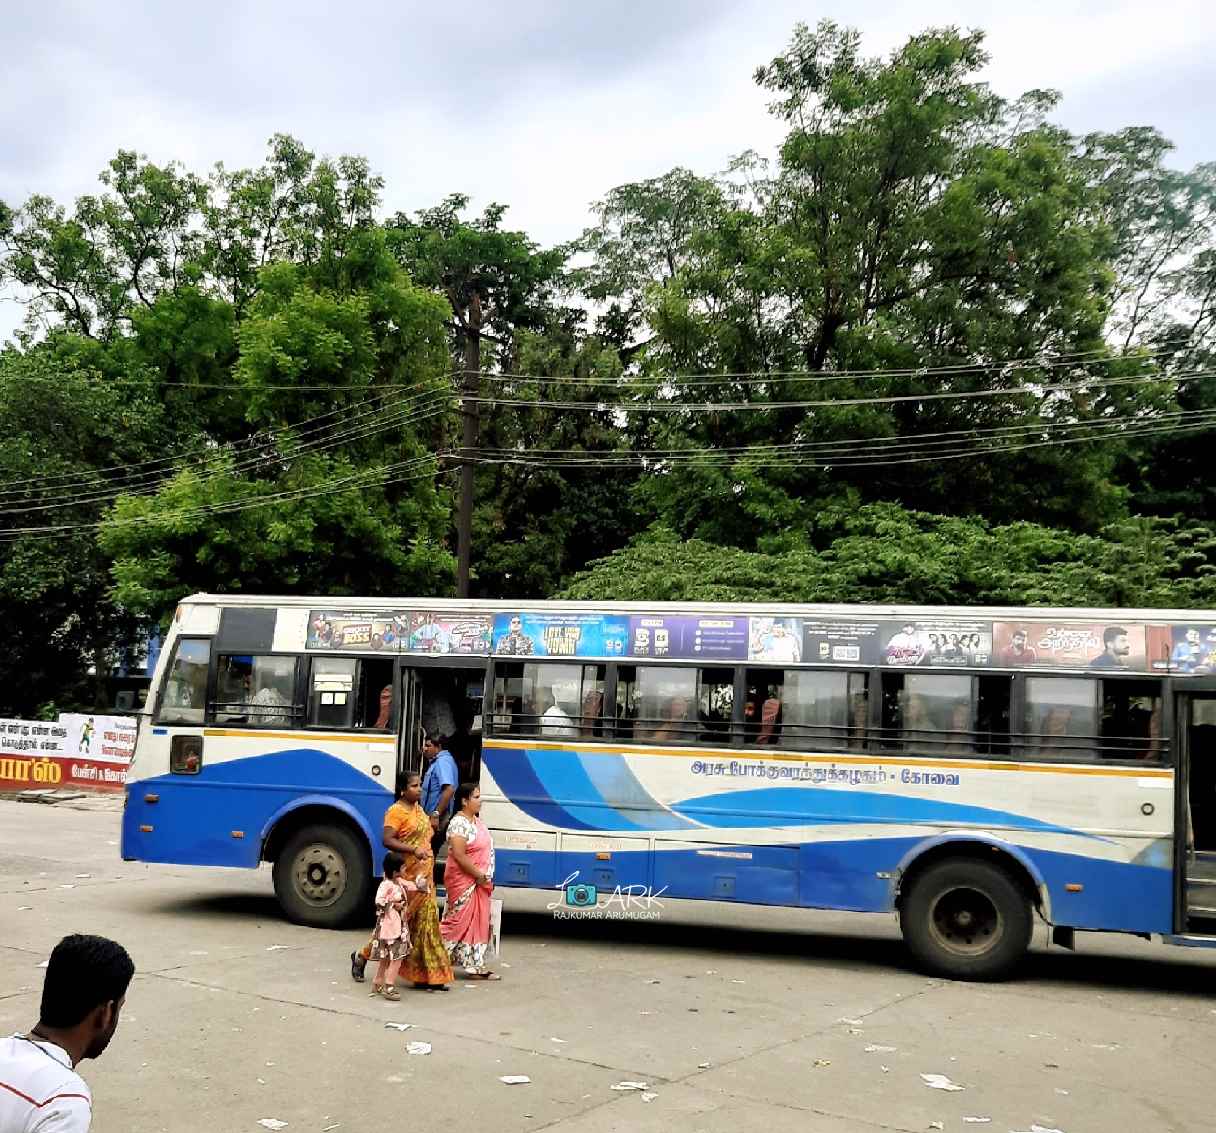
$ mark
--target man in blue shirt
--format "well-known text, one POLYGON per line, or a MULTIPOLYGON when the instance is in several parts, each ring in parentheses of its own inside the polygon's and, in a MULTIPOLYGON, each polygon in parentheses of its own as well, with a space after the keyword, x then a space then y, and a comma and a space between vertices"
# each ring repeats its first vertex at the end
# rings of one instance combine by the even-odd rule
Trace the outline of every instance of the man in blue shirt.
POLYGON ((453 797, 460 778, 456 761, 446 747, 446 736, 426 736, 423 747, 423 753, 426 764, 422 785, 421 805, 429 816, 434 833, 432 841, 433 850, 437 853, 446 835, 447 824, 451 817, 453 797))

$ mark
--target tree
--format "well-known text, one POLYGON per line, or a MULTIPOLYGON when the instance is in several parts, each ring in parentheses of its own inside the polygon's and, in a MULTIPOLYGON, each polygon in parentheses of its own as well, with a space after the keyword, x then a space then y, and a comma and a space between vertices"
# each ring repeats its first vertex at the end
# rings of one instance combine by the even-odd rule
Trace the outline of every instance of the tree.
POLYGON ((0 465, 0 605, 4 608, 5 648, 0 654, 0 715, 29 715, 45 705, 106 707, 104 681, 120 648, 133 642, 141 625, 135 611, 112 599, 108 559, 95 544, 96 505, 88 502, 111 492, 125 465, 149 458, 160 449, 165 429, 151 373, 137 373, 132 383, 121 387, 106 382, 99 372, 64 364, 50 344, 23 350, 0 350, 0 465), (25 528, 55 526, 50 533, 25 533, 25 528))
POLYGON ((551 293, 566 257, 563 250, 541 251, 525 234, 501 228, 505 207, 491 203, 479 218, 466 220, 460 215, 470 202, 467 196, 454 193, 438 206, 420 211, 415 219, 401 212, 388 225, 390 240, 398 259, 419 284, 437 289, 451 306, 454 364, 462 376, 461 443, 462 456, 458 537, 457 594, 466 597, 470 592, 472 565, 472 535, 476 476, 472 454, 478 443, 480 375, 484 364, 483 343, 497 347, 500 361, 510 367, 516 330, 543 326, 551 293))
MULTIPOLYGON (((680 171, 611 193, 584 245, 600 258, 587 275, 603 296, 613 280, 621 280, 631 309, 640 308, 650 334, 638 356, 643 372, 669 376, 672 399, 757 404, 746 413, 673 413, 637 431, 636 447, 681 448, 697 452, 934 434, 1093 419, 1108 408, 1083 387, 1064 398, 1003 397, 933 400, 948 395, 1094 376, 1094 368, 1046 369, 1034 359, 1100 351, 1108 301, 1110 240, 1087 171, 1068 136, 1045 122, 1055 96, 1035 91, 1014 102, 1001 99, 974 76, 987 60, 980 35, 938 30, 913 37, 887 60, 864 59, 857 34, 828 22, 796 29, 789 48, 756 73, 788 131, 775 171, 748 154, 711 182, 680 171), (787 403, 876 399, 904 401, 805 408, 787 403), (718 376, 721 384, 681 383, 679 374, 718 376)), ((652 514, 681 533, 751 547, 779 526, 796 537, 823 502, 889 498, 930 510, 959 510, 1008 519, 1035 517, 1091 529, 1119 514, 1123 497, 1108 485, 1114 454, 1110 446, 986 455, 983 462, 945 461, 850 467, 847 462, 770 461, 769 466, 680 469, 644 481, 639 490, 652 514), (1041 484, 1060 485, 1045 499, 1041 484)))
POLYGON ((1100 536, 1083 535, 1025 522, 994 527, 977 518, 944 517, 905 510, 894 504, 874 504, 855 509, 829 509, 820 516, 810 547, 765 553, 688 540, 657 526, 620 551, 594 563, 566 585, 562 597, 592 600, 941 604, 1208 608, 1216 601, 1216 539, 1210 529, 1173 520, 1128 521, 1108 527, 1100 536))

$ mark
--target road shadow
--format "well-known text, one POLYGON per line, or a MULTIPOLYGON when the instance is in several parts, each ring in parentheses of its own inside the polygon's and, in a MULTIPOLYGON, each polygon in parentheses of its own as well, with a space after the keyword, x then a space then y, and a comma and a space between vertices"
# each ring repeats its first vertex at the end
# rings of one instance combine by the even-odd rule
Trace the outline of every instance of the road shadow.
POLYGON ((193 894, 177 898, 167 898, 158 901, 146 911, 158 916, 249 921, 286 921, 274 895, 242 892, 232 893, 193 894))
MULTIPOLYGON (((503 913, 504 940, 611 948, 639 955, 637 963, 645 965, 648 952, 658 949, 687 959, 693 970, 750 956, 797 962, 800 969, 826 965, 841 971, 894 971, 920 976, 901 940, 895 936, 875 936, 873 923, 859 918, 860 933, 824 931, 809 923, 805 929, 769 929, 702 920, 629 920, 555 919, 550 912, 506 908, 503 913)), ((1084 937, 1078 937, 1078 952, 1037 949, 1027 956, 1014 978, 1016 982, 1049 991, 1074 989, 1110 992, 1163 993, 1196 1001, 1216 1003, 1216 967, 1211 956, 1144 942, 1145 955, 1114 955, 1086 950, 1084 937)), ((162 899, 144 912, 166 917, 249 922, 285 922, 273 894, 221 892, 162 899)), ((366 915, 342 930, 370 927, 373 918, 370 902, 366 915)))

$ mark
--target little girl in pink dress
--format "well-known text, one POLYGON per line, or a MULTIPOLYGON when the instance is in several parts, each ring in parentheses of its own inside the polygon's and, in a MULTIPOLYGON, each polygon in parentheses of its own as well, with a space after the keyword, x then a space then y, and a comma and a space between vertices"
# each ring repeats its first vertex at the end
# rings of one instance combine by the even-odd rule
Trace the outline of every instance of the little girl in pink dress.
POLYGON ((385 857, 383 863, 383 877, 375 897, 377 916, 370 958, 379 962, 372 986, 372 994, 395 1002, 400 999, 395 983, 402 961, 408 956, 410 949, 410 938, 404 914, 407 892, 417 891, 426 881, 410 881, 403 876, 405 863, 402 855, 390 851, 385 857))

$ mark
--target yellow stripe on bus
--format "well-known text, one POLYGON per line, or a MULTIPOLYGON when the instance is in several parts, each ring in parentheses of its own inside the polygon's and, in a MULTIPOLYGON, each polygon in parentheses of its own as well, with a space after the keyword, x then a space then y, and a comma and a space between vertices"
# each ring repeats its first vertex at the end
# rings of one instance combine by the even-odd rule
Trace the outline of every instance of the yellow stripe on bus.
POLYGON ((587 753, 639 755, 692 758, 713 762, 729 759, 756 761, 874 765, 879 764, 925 768, 1014 771, 1039 773, 1171 779, 1174 775, 1172 769, 1049 764, 955 758, 951 759, 915 758, 841 754, 812 754, 789 752, 757 752, 753 750, 676 748, 615 745, 607 753, 604 746, 595 744, 567 744, 549 741, 535 741, 491 738, 483 746, 520 750, 533 749, 587 753))
POLYGON ((306 732, 283 732, 263 730, 250 730, 215 728, 208 728, 203 730, 206 737, 229 737, 290 740, 311 740, 321 742, 350 742, 396 744, 396 738, 392 736, 376 736, 306 732))

